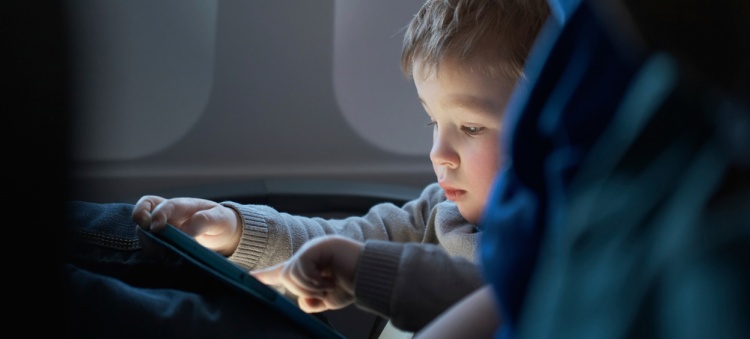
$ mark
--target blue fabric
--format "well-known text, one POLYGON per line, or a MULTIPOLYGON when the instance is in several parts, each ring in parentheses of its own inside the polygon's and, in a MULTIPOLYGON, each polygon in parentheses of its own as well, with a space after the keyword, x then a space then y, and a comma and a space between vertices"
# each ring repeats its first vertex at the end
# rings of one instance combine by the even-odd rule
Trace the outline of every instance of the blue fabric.
POLYGON ((618 54, 618 47, 596 19, 587 3, 571 1, 564 6, 572 12, 561 27, 556 21, 548 22, 530 55, 526 68, 528 83, 518 87, 506 111, 507 139, 502 141, 508 163, 498 174, 480 225, 484 231, 480 254, 486 279, 494 286, 500 307, 503 325, 497 334, 497 338, 514 338, 528 286, 537 261, 541 241, 549 228, 558 228, 562 219, 567 189, 587 153, 611 119, 626 87, 638 66, 635 62, 618 54))
POLYGON ((578 6, 582 0, 548 0, 548 2, 553 20, 555 20, 557 24, 561 25, 566 22, 578 6))
POLYGON ((566 212, 560 228, 547 228, 537 266, 524 303, 518 333, 522 338, 750 338, 750 289, 750 189, 750 167, 743 163, 741 153, 729 152, 734 149, 749 150, 750 143, 724 138, 734 128, 717 122, 728 118, 738 125, 750 123, 750 110, 740 105, 729 108, 725 103, 733 101, 706 82, 698 81, 672 55, 655 52, 649 56, 632 81, 606 131, 590 151, 566 193, 566 212))

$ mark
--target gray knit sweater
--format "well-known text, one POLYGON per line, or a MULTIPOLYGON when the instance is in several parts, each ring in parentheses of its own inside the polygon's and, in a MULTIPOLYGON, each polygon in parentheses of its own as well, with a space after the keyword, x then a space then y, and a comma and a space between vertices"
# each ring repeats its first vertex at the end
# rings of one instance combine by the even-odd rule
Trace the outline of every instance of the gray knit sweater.
POLYGON ((238 248, 229 259, 249 270, 266 267, 285 261, 307 241, 315 237, 335 234, 366 242, 355 276, 356 306, 388 318, 400 330, 417 331, 454 303, 482 285, 482 281, 476 259, 480 233, 461 216, 456 205, 445 198, 443 190, 435 183, 426 187, 418 198, 399 207, 390 203, 381 203, 371 208, 365 215, 340 219, 327 219, 290 215, 262 205, 243 205, 224 201, 223 205, 234 209, 242 216, 244 232, 238 248))

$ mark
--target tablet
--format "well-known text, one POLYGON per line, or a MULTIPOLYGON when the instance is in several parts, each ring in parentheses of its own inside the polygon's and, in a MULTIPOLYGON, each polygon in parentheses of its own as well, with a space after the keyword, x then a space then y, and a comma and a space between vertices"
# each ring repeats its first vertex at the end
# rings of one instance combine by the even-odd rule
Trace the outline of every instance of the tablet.
POLYGON ((141 233, 171 249, 223 281, 256 299, 260 300, 273 309, 286 316, 291 320, 306 329, 313 335, 320 338, 336 338, 340 339, 345 337, 330 326, 314 316, 303 311, 290 300, 271 287, 264 284, 251 275, 244 269, 216 252, 207 248, 200 244, 192 237, 171 225, 167 225, 161 232, 151 232, 138 228, 141 233))

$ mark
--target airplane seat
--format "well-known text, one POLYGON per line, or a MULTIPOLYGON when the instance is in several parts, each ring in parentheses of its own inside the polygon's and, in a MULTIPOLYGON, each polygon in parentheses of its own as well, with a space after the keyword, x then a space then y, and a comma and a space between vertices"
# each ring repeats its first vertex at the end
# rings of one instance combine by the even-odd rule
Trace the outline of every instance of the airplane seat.
POLYGON ((418 197, 421 190, 410 186, 374 183, 358 181, 309 179, 259 179, 237 182, 233 182, 199 185, 159 191, 154 194, 166 197, 177 197, 181 196, 198 197, 215 201, 231 201, 243 204, 261 204, 270 206, 282 212, 301 215, 333 218, 364 214, 375 204, 385 202, 393 203, 399 206, 418 197))

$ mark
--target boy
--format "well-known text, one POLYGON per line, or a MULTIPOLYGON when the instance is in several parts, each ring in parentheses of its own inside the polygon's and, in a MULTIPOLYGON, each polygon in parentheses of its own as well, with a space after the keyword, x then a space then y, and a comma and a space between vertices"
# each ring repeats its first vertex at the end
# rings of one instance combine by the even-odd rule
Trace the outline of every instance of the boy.
MULTIPOLYGON (((479 237, 478 223, 495 175, 502 162, 498 145, 501 117, 513 87, 521 77, 525 57, 548 13, 546 1, 428 0, 410 23, 405 35, 402 57, 402 68, 405 74, 412 77, 434 130, 430 156, 438 182, 426 187, 419 198, 400 207, 390 204, 375 205, 366 215, 338 220, 327 220, 282 214, 267 206, 241 205, 231 202, 218 203, 196 198, 165 199, 157 196, 144 196, 135 205, 132 217, 141 227, 157 232, 169 223, 192 235, 202 244, 250 270, 272 267, 289 259, 310 239, 328 235, 340 235, 332 240, 352 245, 358 255, 357 280, 346 286, 346 293, 321 303, 305 298, 300 299, 300 307, 311 312, 340 308, 355 301, 359 307, 390 319, 396 327, 408 331, 418 330, 446 308, 481 285, 482 281, 475 260, 479 237)), ((280 282, 257 272, 255 274, 269 282, 280 282)), ((301 294, 298 288, 285 284, 293 294, 301 294)))
MULTIPOLYGON (((745 316, 750 313, 749 270, 750 173, 747 160, 750 149, 746 139, 727 137, 736 122, 749 120, 748 101, 737 100, 738 83, 718 81, 715 65, 697 57, 707 45, 693 33, 706 30, 705 22, 715 22, 714 33, 737 29, 736 20, 728 20, 727 13, 737 13, 735 19, 750 14, 745 3, 723 3, 707 13, 705 4, 648 7, 610 1, 550 1, 550 7, 567 6, 560 29, 550 25, 528 60, 529 87, 524 88, 506 113, 509 123, 504 146, 513 166, 506 167, 492 192, 483 219, 482 261, 484 276, 490 284, 470 295, 423 329, 418 338, 490 337, 503 338, 747 338, 750 330, 745 316), (664 39, 664 26, 675 28, 690 40, 664 39), (713 124, 716 116, 734 110, 723 123, 713 124), (673 17, 659 14, 674 13, 677 6, 684 15, 673 17), (606 25, 615 13, 619 19, 616 25, 606 25), (530 150, 528 145, 548 145, 530 150), (698 12, 704 20, 695 22, 698 12)), ((728 40, 726 47, 748 46, 747 39, 728 40)), ((727 60, 732 69, 742 68, 727 60)))

